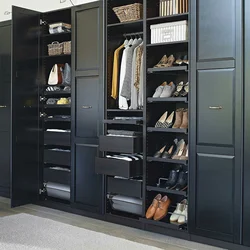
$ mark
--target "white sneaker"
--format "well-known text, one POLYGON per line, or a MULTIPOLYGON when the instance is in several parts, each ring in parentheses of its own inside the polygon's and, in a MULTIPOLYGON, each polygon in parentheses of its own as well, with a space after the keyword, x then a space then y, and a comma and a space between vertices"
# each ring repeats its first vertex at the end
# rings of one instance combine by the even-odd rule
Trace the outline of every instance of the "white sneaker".
POLYGON ((183 224, 187 223, 188 209, 188 205, 184 205, 184 208, 181 214, 178 219, 178 224, 183 224))
POLYGON ((177 206, 175 210, 172 215, 171 214, 170 221, 171 223, 176 222, 177 222, 182 213, 184 209, 185 205, 180 203, 177 203, 177 206))

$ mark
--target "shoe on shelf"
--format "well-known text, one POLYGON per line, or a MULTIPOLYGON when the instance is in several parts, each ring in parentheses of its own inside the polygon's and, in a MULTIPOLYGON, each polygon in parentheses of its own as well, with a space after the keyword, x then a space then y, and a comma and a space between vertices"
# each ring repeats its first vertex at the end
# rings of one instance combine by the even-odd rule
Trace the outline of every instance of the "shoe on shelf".
POLYGON ((189 65, 189 63, 188 56, 186 54, 183 58, 183 60, 182 60, 184 64, 189 65))
POLYGON ((168 62, 168 58, 167 55, 164 55, 161 59, 154 67, 155 68, 162 68, 167 67, 168 62))
POLYGON ((152 203, 147 210, 146 214, 146 218, 149 219, 153 218, 153 216, 154 216, 157 209, 162 198, 161 194, 159 194, 153 199, 152 203))
POLYGON ((170 84, 165 85, 162 92, 160 96, 162 98, 167 98, 171 97, 173 92, 174 92, 175 88, 175 84, 172 82, 168 83, 170 84))
POLYGON ((177 223, 179 218, 182 214, 182 213, 184 210, 187 203, 187 200, 186 199, 184 200, 179 203, 178 202, 175 210, 172 214, 170 218, 170 223, 177 223))
POLYGON ((186 171, 180 171, 177 182, 174 188, 177 191, 183 191, 187 189, 188 181, 188 172, 186 171))
POLYGON ((182 156, 181 155, 180 160, 188 160, 188 144, 187 144, 182 156))
POLYGON ((182 125, 181 123, 180 129, 187 129, 188 127, 188 109, 184 109, 183 112, 182 125))
POLYGON ((157 208, 153 218, 154 218, 155 221, 158 221, 162 219, 167 215, 169 207, 171 203, 170 199, 166 196, 165 196, 159 201, 159 205, 158 208, 157 208))
POLYGON ((180 225, 187 223, 188 217, 188 204, 184 205, 184 208, 182 212, 181 213, 181 214, 178 219, 177 223, 180 225))
POLYGON ((177 85, 176 90, 173 94, 173 97, 177 97, 180 96, 180 95, 182 91, 184 86, 184 82, 182 81, 177 85))
POLYGON ((177 149, 176 150, 172 157, 172 159, 176 159, 177 160, 178 158, 178 161, 183 154, 184 149, 185 151, 185 142, 183 139, 179 141, 177 145, 177 149))
POLYGON ((171 54, 168 58, 167 64, 166 67, 173 67, 173 63, 175 62, 175 57, 172 55, 171 54))
POLYGON ((174 63, 175 65, 179 65, 179 66, 183 64, 183 62, 181 54, 178 54, 176 58, 177 58, 175 62, 174 63))
POLYGON ((155 153, 153 157, 158 158, 160 158, 162 155, 166 147, 165 145, 164 147, 163 147, 158 151, 155 153))
POLYGON ((165 121, 163 122, 162 127, 165 128, 171 128, 173 124, 173 121, 175 112, 173 111, 165 121))
POLYGON ((166 111, 160 118, 156 123, 155 126, 157 128, 162 128, 165 121, 166 121, 168 113, 168 111, 166 111))
POLYGON ((153 96, 153 98, 157 98, 160 97, 164 89, 164 88, 167 84, 167 82, 163 82, 160 86, 157 87, 153 96))
POLYGON ((182 124, 183 114, 184 109, 182 107, 181 109, 177 109, 175 113, 175 122, 172 128, 177 129, 178 127, 179 129, 182 124))
POLYGON ((175 151, 176 149, 176 145, 175 144, 173 145, 167 150, 166 149, 162 155, 162 158, 165 159, 170 159, 175 151))
POLYGON ((183 97, 184 97, 188 96, 189 90, 189 82, 187 82, 184 86, 184 88, 180 95, 183 97))
POLYGON ((178 169, 172 169, 170 172, 169 176, 165 184, 164 188, 168 189, 172 189, 176 184, 177 183, 180 170, 178 169))

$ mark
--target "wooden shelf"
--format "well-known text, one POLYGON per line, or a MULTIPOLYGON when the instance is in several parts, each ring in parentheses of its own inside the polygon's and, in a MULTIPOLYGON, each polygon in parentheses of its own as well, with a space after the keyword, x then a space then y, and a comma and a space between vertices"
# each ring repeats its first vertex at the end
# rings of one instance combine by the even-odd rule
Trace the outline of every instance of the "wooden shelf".
POLYGON ((160 46, 175 45, 179 45, 184 44, 182 45, 186 45, 190 42, 187 40, 183 40, 185 41, 177 41, 173 42, 161 43, 147 44, 147 47, 153 47, 160 46))
POLYGON ((142 123, 142 120, 115 120, 108 119, 104 120, 104 123, 107 124, 118 124, 133 125, 138 125, 142 123))
POLYGON ((57 104, 49 105, 51 104, 47 104, 43 106, 45 107, 43 108, 55 108, 53 109, 62 108, 71 108, 71 104, 57 104))
POLYGON ((181 14, 177 14, 168 16, 158 17, 147 18, 147 23, 150 24, 155 24, 167 22, 177 21, 188 20, 188 17, 189 13, 183 13, 181 14))
POLYGON ((147 156, 147 161, 150 162, 158 162, 167 163, 178 164, 187 165, 188 163, 188 161, 184 160, 167 159, 162 158, 148 157, 147 156))
POLYGON ((152 186, 147 186, 147 191, 153 191, 161 193, 172 194, 182 196, 187 196, 187 192, 185 191, 170 190, 170 189, 163 188, 152 186))
POLYGON ((154 73, 158 73, 171 72, 186 71, 186 72, 188 71, 188 67, 186 66, 173 66, 175 67, 171 67, 157 68, 149 68, 148 67, 147 72, 151 74, 154 73))
POLYGON ((166 102, 183 102, 187 103, 188 101, 189 100, 185 97, 177 97, 161 98, 157 98, 149 97, 148 99, 147 97, 147 102, 150 103, 166 102))
POLYGON ((147 132, 157 132, 172 133, 183 133, 187 134, 188 130, 186 129, 182 129, 166 128, 162 128, 148 127, 147 130, 147 132))

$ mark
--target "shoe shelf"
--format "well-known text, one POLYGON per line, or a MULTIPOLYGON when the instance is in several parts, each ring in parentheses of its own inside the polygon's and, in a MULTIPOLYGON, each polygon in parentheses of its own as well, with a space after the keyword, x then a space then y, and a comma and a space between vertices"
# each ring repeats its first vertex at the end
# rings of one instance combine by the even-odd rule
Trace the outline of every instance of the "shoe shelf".
POLYGON ((69 91, 45 91, 44 94, 44 96, 62 96, 71 94, 71 92, 69 91))
POLYGON ((59 118, 55 117, 57 118, 45 118, 44 121, 47 122, 71 122, 71 118, 59 118))
POLYGON ((188 132, 188 130, 186 129, 182 129, 166 128, 162 128, 148 127, 147 130, 147 132, 156 132, 171 133, 182 133, 187 134, 188 132))
POLYGON ((149 74, 157 73, 172 72, 176 72, 183 71, 188 72, 188 67, 186 66, 173 66, 175 67, 171 67, 157 68, 148 68, 147 71, 149 74))
POLYGON ((143 21, 142 19, 140 20, 126 22, 120 23, 122 22, 110 24, 107 25, 108 29, 110 27, 117 27, 121 28, 119 27, 124 27, 124 26, 132 28, 132 27, 137 26, 143 25, 143 21))
MULTIPOLYGON (((62 55, 56 55, 52 56, 46 55, 42 57, 44 58, 54 58, 65 57, 69 57, 72 55, 70 54, 60 54, 62 55)), ((50 86, 52 86, 51 84, 50 86)), ((55 86, 54 84, 53 86, 55 86)))
POLYGON ((187 165, 188 163, 188 161, 187 160, 183 160, 169 159, 159 158, 151 157, 147 157, 147 161, 150 162, 160 162, 167 163, 178 164, 187 165))
POLYGON ((54 105, 50 104, 46 104, 45 106, 44 104, 44 108, 51 108, 55 109, 66 108, 71 108, 71 104, 52 104, 54 105))
POLYGON ((152 186, 147 186, 147 191, 153 191, 161 193, 171 194, 183 196, 187 196, 187 192, 185 191, 180 191, 174 190, 163 188, 152 186))
POLYGON ((189 41, 188 40, 185 40, 181 41, 177 41, 173 42, 161 43, 147 44, 147 47, 153 47, 160 46, 175 45, 188 44, 189 41))
POLYGON ((60 32, 62 33, 48 34, 44 34, 43 37, 57 37, 71 35, 71 32, 60 32))
POLYGON ((104 124, 117 124, 132 125, 138 125, 142 124, 143 121, 141 120, 120 120, 106 119, 107 120, 103 120, 104 124))
POLYGON ((187 97, 177 97, 161 98, 157 98, 149 97, 148 99, 147 97, 147 102, 150 103, 166 102, 181 102, 188 103, 188 101, 187 97))
POLYGON ((155 24, 169 22, 178 21, 187 20, 188 18, 189 13, 188 12, 186 13, 177 14, 173 15, 165 16, 160 17, 162 16, 147 18, 147 23, 150 24, 155 24))
POLYGON ((127 113, 132 112, 142 112, 144 111, 140 109, 136 110, 129 110, 115 109, 107 109, 107 112, 125 112, 123 113, 129 112, 127 113))

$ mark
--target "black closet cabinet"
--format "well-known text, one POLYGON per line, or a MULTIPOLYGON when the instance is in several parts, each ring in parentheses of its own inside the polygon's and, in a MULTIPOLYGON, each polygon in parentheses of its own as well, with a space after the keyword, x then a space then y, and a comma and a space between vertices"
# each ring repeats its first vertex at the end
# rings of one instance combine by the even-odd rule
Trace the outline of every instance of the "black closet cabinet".
POLYGON ((240 244, 241 218, 241 173, 242 121, 242 63, 242 8, 241 1, 233 0, 210 1, 204 0, 191 0, 191 75, 190 79, 191 85, 190 97, 191 101, 190 116, 190 136, 191 148, 190 157, 189 218, 190 231, 194 234, 240 244))
MULTIPOLYGON (((72 74, 71 97, 71 191, 70 206, 100 213, 102 209, 102 178, 94 173, 94 161, 98 151, 98 137, 102 132, 103 104, 103 43, 102 2, 95 2, 71 8, 71 18, 72 32, 71 37, 72 45, 71 62, 72 74)), ((46 66, 42 58, 47 56, 47 44, 41 46, 41 37, 43 33, 42 21, 46 20, 47 14, 49 14, 52 20, 63 21, 63 17, 60 10, 51 13, 41 13, 13 6, 12 17, 12 101, 12 153, 11 157, 12 163, 12 206, 16 206, 39 201, 43 186, 43 168, 44 162, 42 149, 44 129, 41 120, 42 105, 40 100, 41 92, 41 86, 48 81, 44 78, 46 66)), ((66 10, 67 14, 70 14, 70 9, 66 10)))
POLYGON ((0 44, 0 90, 1 88, 0 95, 0 148, 0 196, 9 197, 10 191, 10 156, 9 158, 10 152, 10 116, 11 106, 10 108, 11 102, 11 21, 0 22, 0 37, 2 38, 0 44))

